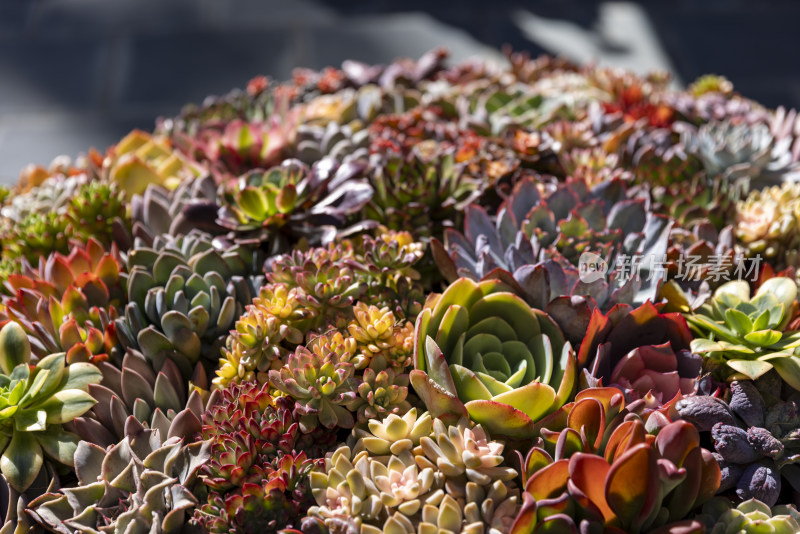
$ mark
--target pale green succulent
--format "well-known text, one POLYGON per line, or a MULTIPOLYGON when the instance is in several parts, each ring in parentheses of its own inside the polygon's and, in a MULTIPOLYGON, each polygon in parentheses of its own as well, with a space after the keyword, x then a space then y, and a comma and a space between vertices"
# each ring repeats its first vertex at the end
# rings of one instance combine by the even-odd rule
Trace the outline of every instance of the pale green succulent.
POLYGON ((468 532, 485 532, 478 527, 488 524, 491 533, 507 532, 519 508, 519 491, 514 484, 518 472, 503 465, 503 443, 491 440, 479 425, 474 427, 465 417, 452 427, 426 413, 418 417, 414 409, 402 417, 390 415, 384 422, 370 421, 368 431, 361 429, 355 432, 356 442, 354 447, 342 446, 326 459, 325 470, 310 473, 311 490, 317 504, 309 509, 309 515, 331 525, 345 520, 363 534, 389 533, 468 532))
POLYGON ((723 497, 716 497, 705 504, 702 509, 702 513, 698 518, 706 525, 706 534, 795 534, 800 531, 800 512, 792 505, 779 505, 771 508, 763 502, 753 499, 745 501, 736 506, 728 499, 723 497))
POLYGON ((800 358, 795 354, 800 345, 800 331, 785 331, 791 318, 790 313, 798 295, 797 283, 793 280, 782 276, 766 280, 751 299, 749 284, 745 281, 739 280, 725 283, 716 290, 712 298, 692 314, 687 314, 686 319, 697 337, 691 343, 692 351, 707 356, 706 367, 718 372, 720 379, 733 379, 744 377, 754 380, 774 368, 789 385, 800 391, 800 358))

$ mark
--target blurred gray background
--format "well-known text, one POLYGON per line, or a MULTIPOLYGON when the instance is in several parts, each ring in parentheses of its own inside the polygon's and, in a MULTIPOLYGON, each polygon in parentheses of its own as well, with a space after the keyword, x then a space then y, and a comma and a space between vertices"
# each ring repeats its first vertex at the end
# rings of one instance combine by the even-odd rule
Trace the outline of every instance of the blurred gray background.
POLYGON ((12 183, 26 163, 48 164, 58 154, 76 155, 94 147, 103 150, 134 127, 152 128, 156 116, 177 114, 184 103, 242 86, 259 73, 285 80, 296 66, 319 68, 351 58, 373 63, 384 63, 400 56, 417 57, 434 46, 447 45, 454 61, 474 56, 499 58, 498 48, 507 42, 516 49, 561 54, 572 59, 626 67, 638 72, 654 69, 669 69, 682 84, 710 71, 726 75, 738 91, 771 106, 800 106, 800 50, 797 37, 800 1, 768 1, 721 0, 653 2, 462 0, 458 2, 355 0, 0 0, 0 183, 12 183))

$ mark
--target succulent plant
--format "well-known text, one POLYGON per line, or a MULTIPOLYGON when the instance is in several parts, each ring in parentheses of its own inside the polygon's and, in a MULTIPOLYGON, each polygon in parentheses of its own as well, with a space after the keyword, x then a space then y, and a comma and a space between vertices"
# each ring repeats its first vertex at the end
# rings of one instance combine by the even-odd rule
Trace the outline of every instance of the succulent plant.
POLYGON ((241 176, 235 187, 225 192, 217 220, 218 224, 232 231, 235 241, 243 243, 260 243, 266 240, 270 256, 285 252, 303 238, 312 245, 327 244, 336 236, 337 229, 342 228, 350 216, 359 211, 372 196, 372 187, 361 177, 367 165, 361 161, 342 164, 328 158, 318 161, 310 168, 298 160, 287 159, 279 166, 264 170, 255 170, 241 176))
POLYGON ((332 328, 340 329, 343 337, 335 342, 362 362, 356 365, 363 370, 379 352, 384 361, 376 371, 380 373, 386 365, 404 367, 410 363, 410 350, 411 325, 398 323, 404 316, 413 318, 421 307, 422 292, 417 281, 419 273, 412 268, 422 255, 420 244, 412 242, 409 234, 389 233, 380 238, 362 237, 356 242, 346 242, 280 256, 273 260, 268 278, 273 282, 261 288, 257 297, 238 321, 227 340, 214 383, 222 387, 230 381, 255 380, 265 383, 269 369, 278 370, 286 361, 290 354, 310 336, 327 332, 332 328))
POLYGON ((238 246, 222 251, 215 248, 209 235, 194 231, 181 237, 158 236, 152 247, 136 247, 129 252, 127 260, 128 275, 127 284, 128 302, 124 315, 115 321, 117 336, 123 347, 139 350, 153 363, 154 368, 160 368, 166 358, 173 360, 188 380, 197 361, 213 361, 219 353, 227 332, 261 285, 261 278, 253 274, 259 271, 258 256, 251 250, 238 246))
POLYGON ((479 279, 497 275, 500 268, 504 279, 512 283, 529 304, 552 313, 558 321, 565 307, 571 309, 570 320, 560 322, 573 341, 578 341, 588 322, 591 309, 596 305, 605 311, 618 302, 635 304, 657 299, 661 278, 646 262, 627 268, 629 276, 623 276, 615 264, 638 256, 660 258, 666 253, 670 222, 665 217, 648 214, 643 200, 626 199, 625 186, 620 182, 607 182, 590 190, 584 182, 569 182, 543 198, 533 180, 523 180, 516 185, 513 192, 501 205, 494 218, 477 204, 466 208, 465 235, 452 230, 446 231, 444 246, 434 240, 432 246, 437 265, 449 281, 461 276, 479 279), (607 268, 581 277, 582 263, 587 263, 588 253, 607 268), (595 301, 581 306, 569 296, 589 296, 595 301))
POLYGON ((56 352, 67 352, 67 363, 78 361, 98 361, 117 358, 118 352, 111 325, 123 298, 121 265, 115 251, 107 252, 99 242, 91 238, 85 246, 75 248, 67 255, 53 253, 34 269, 26 260, 21 262, 20 273, 9 274, 4 285, 8 294, 0 298, 7 315, 22 326, 28 335, 33 355, 39 359, 56 352))
POLYGON ((197 179, 182 181, 175 189, 170 190, 160 185, 150 184, 141 195, 134 195, 130 201, 133 224, 132 236, 150 247, 157 236, 165 234, 176 236, 189 233, 193 228, 216 235, 225 233, 225 229, 215 223, 218 206, 217 186, 214 179, 208 174, 197 179))
POLYGON ((754 382, 747 380, 733 381, 724 399, 702 396, 688 397, 676 403, 676 409, 683 418, 692 422, 699 430, 709 432, 714 444, 716 457, 722 471, 720 493, 730 491, 742 500, 755 498, 770 506, 775 505, 786 481, 795 494, 800 490, 800 468, 795 464, 800 458, 800 448, 797 442, 797 425, 800 419, 798 415, 797 394, 781 395, 781 380, 775 372, 769 372, 754 382))
POLYGON ((107 362, 97 364, 103 376, 101 384, 89 384, 88 392, 98 401, 89 412, 73 420, 69 427, 84 440, 104 448, 119 442, 124 437, 125 421, 132 415, 147 428, 156 429, 166 438, 177 437, 190 440, 201 431, 201 418, 208 400, 208 383, 202 366, 196 366, 191 380, 187 386, 177 365, 170 360, 165 360, 158 370, 138 351, 128 349, 119 368, 107 362))
POLYGON ((210 532, 274 532, 279 528, 290 526, 303 516, 312 502, 308 484, 308 472, 321 462, 320 457, 334 442, 335 435, 321 429, 304 434, 292 413, 293 403, 287 397, 270 397, 267 384, 263 386, 247 383, 215 391, 208 410, 203 416, 203 438, 212 441, 211 460, 201 469, 201 478, 210 491, 208 501, 195 512, 195 519, 210 532))
POLYGON ((688 323, 699 336, 692 341, 692 350, 707 357, 705 367, 722 379, 737 377, 756 379, 774 368, 789 385, 800 391, 800 371, 794 351, 800 344, 800 333, 786 330, 797 299, 797 284, 793 279, 776 277, 765 281, 751 298, 749 284, 742 280, 728 282, 717 289, 711 299, 694 313, 685 315, 688 323))
POLYGON ((0 244, 5 258, 18 260, 23 258, 33 265, 36 265, 42 256, 46 257, 55 251, 66 255, 69 251, 69 241, 67 235, 68 220, 60 214, 53 212, 49 212, 42 214, 33 212, 17 222, 4 228, 0 233, 0 244))
POLYGON ((47 493, 30 503, 29 512, 36 521, 50 531, 64 534, 102 532, 149 532, 158 533, 181 532, 199 500, 193 493, 199 469, 209 459, 211 445, 207 440, 188 444, 178 438, 162 439, 158 431, 144 428, 131 416, 125 423, 125 439, 105 449, 82 441, 75 452, 75 467, 78 483, 76 487, 62 489, 60 493, 47 493))
POLYGON ((440 148, 436 145, 424 151, 417 145, 408 158, 401 158, 395 155, 389 155, 367 175, 374 192, 372 198, 363 210, 365 218, 380 221, 390 229, 410 231, 415 238, 440 237, 445 228, 459 225, 463 210, 482 193, 487 184, 466 174, 462 164, 456 163, 452 149, 440 148))
POLYGON ((59 352, 43 358, 34 366, 30 365, 30 345, 23 329, 15 323, 9 321, 0 331, 0 416, 0 471, 14 489, 22 493, 33 483, 42 468, 45 456, 63 464, 72 465, 74 453, 79 441, 78 437, 64 430, 62 425, 81 415, 91 408, 96 402, 86 391, 88 385, 98 383, 101 378, 100 372, 90 363, 75 363, 67 366, 65 355, 59 352))
POLYGON ((354 367, 352 363, 342 360, 339 354, 321 337, 316 339, 316 346, 312 346, 313 351, 300 346, 289 358, 285 365, 279 370, 269 370, 269 381, 274 387, 295 400, 301 429, 308 432, 319 425, 329 428, 352 428, 354 421, 353 414, 345 407, 356 401, 358 381, 354 376, 354 367))
POLYGON ((328 525, 336 525, 343 521, 352 525, 356 532, 371 534, 383 531, 394 532, 425 532, 435 527, 444 532, 481 532, 485 523, 493 533, 506 531, 518 509, 518 491, 512 482, 518 472, 503 465, 503 444, 490 438, 480 426, 472 427, 465 418, 452 427, 425 414, 412 424, 414 417, 396 418, 387 424, 371 423, 370 428, 375 434, 365 431, 352 448, 343 445, 326 459, 324 472, 311 472, 310 479, 312 492, 318 505, 309 508, 309 515, 328 525), (376 455, 369 452, 377 447, 381 451, 388 433, 394 437, 409 436, 394 442, 389 455, 376 455))
POLYGON ((720 175, 729 181, 741 183, 745 191, 759 189, 765 186, 774 186, 797 178, 797 164, 788 157, 788 145, 777 143, 768 125, 762 122, 752 123, 744 122, 736 123, 730 120, 708 122, 696 130, 686 129, 683 141, 689 151, 701 159, 709 175, 714 176, 720 175))
MULTIPOLYGON (((643 422, 634 419, 620 425, 609 435, 604 454, 581 452, 570 446, 569 442, 580 439, 577 432, 561 434, 555 457, 542 448, 534 448, 526 459, 525 498, 522 508, 510 531, 515 534, 547 530, 559 532, 596 531, 611 529, 627 532, 703 532, 703 525, 697 521, 684 519, 690 511, 711 498, 719 485, 719 468, 710 453, 699 446, 699 433, 690 423, 683 421, 670 423, 660 429, 654 440, 647 439, 643 422)), ((592 429, 597 420, 587 419, 589 427, 583 427, 582 431, 592 429)))
POLYGON ((771 507, 755 499, 750 499, 735 506, 731 501, 723 497, 716 497, 703 505, 702 513, 697 517, 704 522, 708 534, 722 534, 733 531, 748 534, 766 531, 782 534, 794 533, 800 530, 800 512, 792 505, 782 505, 771 507))
POLYGON ((750 256, 761 255, 768 261, 779 269, 789 265, 797 266, 798 258, 797 230, 800 219, 800 185, 787 183, 779 187, 774 186, 761 191, 752 191, 745 200, 736 203, 736 240, 747 252, 750 256))
POLYGON ((82 241, 94 238, 108 248, 112 242, 122 242, 129 241, 130 227, 129 217, 123 194, 115 183, 105 183, 98 181, 92 181, 80 187, 69 201, 66 212, 66 216, 71 226, 67 231, 82 241))
POLYGON ((128 199, 135 195, 142 195, 149 184, 163 185, 168 189, 175 189, 183 180, 196 178, 204 173, 202 167, 184 156, 173 148, 170 141, 166 137, 155 135, 139 130, 133 130, 108 151, 106 158, 102 161, 102 170, 111 182, 115 183, 128 199))
POLYGON ((416 322, 414 361, 415 369, 410 375, 412 385, 434 416, 456 420, 465 414, 495 434, 519 438, 532 436, 535 421, 561 407, 573 394, 577 377, 577 365, 573 351, 552 319, 546 314, 529 306, 499 281, 487 280, 477 283, 464 277, 450 285, 444 293, 430 298, 416 322))
MULTIPOLYGON (((30 185, 35 187, 29 188, 21 187, 22 183, 18 184, 13 194, 8 196, 3 203, 0 213, 3 217, 18 223, 33 213, 44 214, 51 212, 64 213, 71 199, 81 187, 89 182, 89 177, 83 172, 68 176, 60 172, 50 173, 40 167, 34 174, 41 174, 40 178, 32 179, 30 185)), ((27 177, 24 172, 22 178, 27 177)))
POLYGON ((622 390, 629 401, 650 396, 655 402, 666 403, 681 394, 688 394, 694 391, 694 381, 700 373, 703 359, 690 350, 692 335, 685 319, 678 313, 662 313, 652 304, 647 302, 635 309, 621 305, 614 308, 606 315, 594 310, 585 337, 578 351, 578 364, 588 369, 583 379, 591 384, 600 379, 604 385, 612 385, 622 390))
POLYGON ((197 161, 203 161, 225 173, 229 173, 235 176, 257 168, 267 168, 280 162, 288 148, 297 119, 297 111, 285 109, 285 99, 281 99, 273 114, 264 121, 248 121, 236 119, 224 123, 212 122, 201 125, 193 135, 179 134, 175 136, 176 145, 186 154, 197 161))

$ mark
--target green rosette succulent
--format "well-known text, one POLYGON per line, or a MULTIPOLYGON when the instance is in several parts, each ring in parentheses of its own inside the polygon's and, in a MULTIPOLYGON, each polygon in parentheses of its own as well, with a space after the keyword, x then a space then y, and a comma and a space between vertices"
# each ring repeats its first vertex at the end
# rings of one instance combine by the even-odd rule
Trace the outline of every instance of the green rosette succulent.
POLYGON ((76 436, 60 427, 90 409, 97 402, 87 392, 87 386, 101 382, 101 373, 93 365, 86 363, 77 363, 67 366, 64 353, 53 354, 39 360, 35 367, 30 365, 30 345, 23 329, 17 323, 9 322, 0 331, 0 443, 0 471, 15 491, 23 492, 33 483, 42 468, 46 456, 66 465, 73 465, 73 455, 80 439, 76 436))
POLYGON ((800 390, 800 359, 794 354, 800 345, 800 331, 785 331, 791 319, 791 311, 797 299, 798 288, 795 280, 783 277, 776 277, 765 281, 751 299, 749 284, 744 281, 731 281, 718 288, 711 299, 692 314, 686 314, 687 321, 698 337, 691 342, 692 351, 707 356, 706 367, 719 375, 720 379, 731 379, 746 378, 754 380, 775 368, 783 380, 795 389, 800 390))
POLYGON ((153 364, 155 368, 160 368, 167 357, 177 364, 185 378, 189 378, 197 361, 213 361, 219 354, 226 335, 242 312, 245 305, 251 302, 260 283, 259 277, 250 276, 257 271, 257 262, 252 251, 239 247, 217 250, 208 235, 198 232, 177 238, 158 237, 152 247, 135 247, 128 255, 128 303, 124 316, 115 321, 117 336, 124 347, 140 350, 153 364))
POLYGON ((705 504, 698 519, 705 524, 707 534, 726 534, 730 533, 745 534, 760 534, 764 533, 779 534, 794 534, 800 531, 800 512, 792 505, 779 505, 771 508, 760 500, 750 499, 735 506, 729 499, 722 497, 716 497, 705 504))
POLYGON ((434 416, 455 419, 466 415, 489 430, 492 434, 520 438, 531 436, 537 421, 561 407, 572 396, 577 377, 577 363, 572 349, 553 320, 544 312, 532 308, 495 279, 478 282, 463 278, 451 284, 443 294, 430 298, 417 320, 415 339, 415 370, 410 373, 411 383, 434 416))

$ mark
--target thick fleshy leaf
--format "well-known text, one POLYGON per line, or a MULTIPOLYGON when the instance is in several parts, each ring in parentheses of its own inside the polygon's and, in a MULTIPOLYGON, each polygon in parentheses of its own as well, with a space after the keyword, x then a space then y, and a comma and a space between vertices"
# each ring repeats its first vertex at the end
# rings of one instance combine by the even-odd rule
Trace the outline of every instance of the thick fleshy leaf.
POLYGON ((534 430, 533 422, 530 417, 520 410, 515 408, 510 405, 492 400, 475 400, 465 403, 470 419, 483 426, 493 436, 505 436, 515 438, 531 438, 534 430))
POLYGON ((800 358, 792 354, 778 353, 767 356, 761 358, 761 363, 766 363, 771 364, 786 383, 796 390, 800 392, 800 358))
POLYGON ((604 458, 590 454, 576 453, 569 459, 569 473, 570 479, 588 498, 601 512, 606 523, 612 523, 616 516, 606 501, 605 494, 605 489, 607 477, 611 468, 604 458))
POLYGON ((652 512, 657 501, 659 490, 659 479, 655 453, 651 446, 644 444, 640 444, 630 449, 616 460, 609 471, 605 491, 606 501, 625 527, 633 531, 638 531, 644 521, 652 512))
POLYGON ((409 374, 410 383, 433 417, 439 417, 447 421, 455 423, 459 418, 468 416, 468 413, 463 403, 459 400, 454 391, 452 393, 447 391, 430 379, 430 378, 425 372, 417 370, 412 370, 409 374))
POLYGON ((755 380, 766 373, 773 368, 773 364, 774 363, 760 360, 730 359, 726 361, 727 365, 736 371, 744 375, 751 380, 755 380))
POLYGON ((567 486, 567 481, 570 477, 569 460, 564 459, 556 461, 549 465, 535 472, 528 480, 526 484, 525 491, 531 495, 535 500, 540 500, 555 497, 564 492, 567 486))
POLYGON ((36 410, 44 410, 47 414, 47 424, 53 424, 66 423, 78 416, 82 415, 96 404, 96 400, 86 392, 79 390, 72 389, 59 391, 54 394, 48 399, 36 406, 36 410))
POLYGON ((39 443, 46 454, 63 464, 72 466, 74 462, 74 457, 80 438, 74 434, 67 432, 56 426, 41 432, 36 432, 32 434, 39 443))
POLYGON ((43 456, 41 447, 31 433, 26 432, 14 431, 13 437, 0 458, 0 470, 14 489, 23 493, 33 482, 41 469, 43 462, 43 456))
POLYGON ((11 321, 6 324, 0 331, 0 368, 4 374, 10 374, 17 365, 30 362, 31 347, 27 335, 21 326, 15 322, 11 321))

